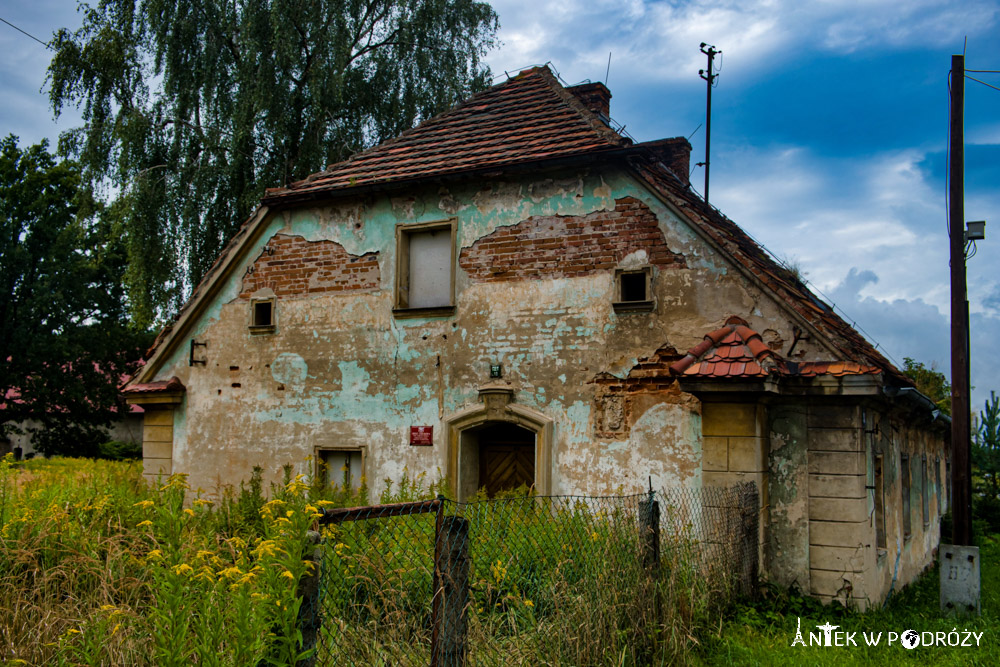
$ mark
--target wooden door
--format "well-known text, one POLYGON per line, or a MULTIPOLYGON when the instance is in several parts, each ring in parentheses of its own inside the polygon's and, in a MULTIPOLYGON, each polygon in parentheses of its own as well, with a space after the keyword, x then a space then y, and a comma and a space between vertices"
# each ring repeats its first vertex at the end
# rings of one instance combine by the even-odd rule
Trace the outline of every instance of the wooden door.
POLYGON ((535 457, 534 434, 519 427, 507 424, 488 427, 481 432, 479 438, 480 484, 490 497, 503 490, 515 489, 523 485, 529 488, 534 487, 535 467, 535 457))

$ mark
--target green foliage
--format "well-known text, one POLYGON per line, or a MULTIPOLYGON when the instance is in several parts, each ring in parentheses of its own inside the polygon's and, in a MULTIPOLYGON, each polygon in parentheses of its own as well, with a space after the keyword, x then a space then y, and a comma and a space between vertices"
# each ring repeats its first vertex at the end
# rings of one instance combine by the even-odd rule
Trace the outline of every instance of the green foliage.
POLYGON ((984 408, 976 421, 971 454, 975 473, 973 477, 973 493, 974 515, 976 519, 984 524, 987 532, 1000 532, 1000 399, 991 390, 990 397, 984 404, 984 408))
POLYGON ((80 106, 86 125, 63 136, 61 146, 81 160, 87 182, 110 186, 119 193, 112 209, 122 229, 129 256, 128 289, 136 320, 145 326, 176 306, 207 269, 266 188, 298 180, 361 149, 391 137, 486 86, 491 77, 481 58, 492 45, 499 20, 489 4, 472 0, 101 0, 94 8, 82 4, 83 26, 73 34, 63 29, 52 39, 56 52, 49 69, 50 99, 56 114, 67 104, 80 106))
POLYGON ((122 375, 131 371, 149 337, 128 327, 124 303, 118 288, 124 267, 124 253, 103 213, 81 183, 80 167, 69 161, 56 162, 45 142, 20 150, 16 137, 9 136, 0 142, 0 435, 19 429, 30 419, 35 448, 47 453, 65 452, 91 456, 98 454, 98 447, 107 437, 103 430, 123 409, 117 389, 122 375))
POLYGON ((845 608, 836 603, 825 605, 814 599, 771 589, 758 603, 738 607, 714 632, 701 638, 701 645, 690 661, 694 665, 769 665, 795 667, 802 665, 987 665, 1000 662, 1000 623, 1000 543, 995 535, 984 538, 980 546, 981 564, 981 617, 963 618, 946 617, 941 614, 939 598, 939 573, 937 563, 916 581, 892 597, 885 607, 872 609, 864 613, 845 608), (984 633, 979 647, 922 646, 909 651, 897 642, 891 648, 885 644, 887 632, 901 633, 907 629, 925 632, 975 631, 984 633), (858 646, 824 647, 791 647, 800 618, 802 633, 817 632, 816 626, 827 623, 837 626, 840 632, 855 632, 858 646), (880 645, 868 647, 863 640, 861 632, 884 633, 880 645))
POLYGON ((113 460, 138 460, 142 458, 142 443, 119 441, 110 441, 105 443, 100 444, 98 448, 98 458, 113 460))
POLYGON ((936 370, 934 363, 930 367, 909 357, 905 357, 903 372, 912 380, 919 391, 931 399, 944 414, 951 415, 951 386, 944 374, 936 370))

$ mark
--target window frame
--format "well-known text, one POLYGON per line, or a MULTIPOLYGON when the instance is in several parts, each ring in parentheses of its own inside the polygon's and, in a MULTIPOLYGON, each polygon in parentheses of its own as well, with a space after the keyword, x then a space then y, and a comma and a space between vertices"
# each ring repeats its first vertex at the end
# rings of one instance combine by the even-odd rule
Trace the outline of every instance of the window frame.
POLYGON ((923 523, 925 529, 930 523, 930 511, 929 504, 930 500, 929 487, 928 463, 926 454, 922 454, 921 463, 921 507, 923 523))
POLYGON ((903 524, 903 532, 904 540, 909 539, 912 535, 912 526, 911 489, 912 483, 911 479, 910 458, 909 454, 905 453, 901 453, 900 458, 900 468, 901 504, 903 524))
MULTIPOLYGON (((313 449, 313 470, 315 478, 320 478, 322 472, 320 466, 323 460, 323 453, 360 454, 361 460, 361 477, 358 481, 358 489, 363 480, 367 480, 367 469, 368 459, 366 446, 334 446, 316 445, 313 449)), ((323 488, 328 487, 331 481, 328 468, 326 477, 323 480, 323 488)), ((338 487, 342 481, 338 479, 338 487)), ((356 488, 353 484, 352 478, 352 489, 356 488)))
POLYGON ((442 220, 419 223, 403 223, 396 226, 396 263, 393 315, 398 318, 447 316, 454 315, 456 308, 457 222, 457 217, 442 220), (407 305, 409 298, 410 266, 409 237, 415 234, 446 229, 450 232, 450 303, 446 305, 414 308, 407 305))
POLYGON ((636 268, 620 268, 615 270, 614 279, 614 295, 612 305, 614 312, 619 313, 650 312, 655 310, 656 301, 653 295, 653 272, 651 264, 636 268), (645 278, 645 293, 646 299, 637 301, 623 301, 623 276, 643 274, 645 278))
POLYGON ((875 511, 876 546, 879 551, 885 551, 887 547, 885 519, 884 476, 884 463, 885 459, 883 454, 878 453, 874 456, 873 487, 875 511))
POLYGON ((277 314, 277 301, 275 296, 268 296, 266 297, 251 297, 248 328, 251 334, 267 334, 276 332, 277 314), (270 324, 256 324, 257 305, 262 303, 269 303, 271 308, 270 324))

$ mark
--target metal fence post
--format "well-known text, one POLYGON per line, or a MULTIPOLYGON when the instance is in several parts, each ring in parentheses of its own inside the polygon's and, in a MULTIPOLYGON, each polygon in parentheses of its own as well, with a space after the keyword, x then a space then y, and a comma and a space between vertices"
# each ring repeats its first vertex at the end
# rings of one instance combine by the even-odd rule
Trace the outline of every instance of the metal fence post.
POLYGON ((752 482, 745 482, 739 489, 738 504, 741 516, 740 553, 741 551, 740 590, 741 594, 753 598, 757 593, 759 557, 758 532, 759 494, 756 484, 752 482))
POLYGON ((431 656, 431 667, 464 667, 467 655, 467 609, 469 602, 469 576, 470 564, 468 539, 469 523, 465 518, 456 516, 441 516, 437 522, 438 528, 435 543, 433 622, 431 656))

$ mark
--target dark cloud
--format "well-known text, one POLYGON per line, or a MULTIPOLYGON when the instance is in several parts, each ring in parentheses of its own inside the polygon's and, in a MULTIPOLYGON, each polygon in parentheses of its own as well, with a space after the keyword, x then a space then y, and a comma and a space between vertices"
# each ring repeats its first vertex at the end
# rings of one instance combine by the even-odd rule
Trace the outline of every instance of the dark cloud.
MULTIPOLYGON (((863 289, 878 282, 878 277, 873 271, 860 271, 852 267, 843 280, 829 295, 842 313, 897 363, 901 364, 904 357, 913 358, 950 376, 950 332, 949 319, 936 307, 920 299, 898 299, 887 301, 859 294, 863 289)), ((993 353, 994 332, 1000 327, 1000 315, 975 312, 970 319, 970 327, 973 395, 972 407, 981 406, 991 390, 1000 389, 1000 357, 993 353)), ((1000 286, 990 295, 995 307, 1000 304, 1000 286)))

